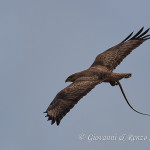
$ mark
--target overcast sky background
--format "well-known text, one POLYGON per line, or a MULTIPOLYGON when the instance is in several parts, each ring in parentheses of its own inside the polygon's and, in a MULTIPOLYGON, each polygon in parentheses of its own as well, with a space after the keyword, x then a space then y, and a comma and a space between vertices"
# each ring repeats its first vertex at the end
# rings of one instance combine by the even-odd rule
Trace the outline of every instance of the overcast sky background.
MULTIPOLYGON (((99 85, 85 97, 64 117, 59 126, 54 125, 52 127, 43 113, 58 92, 70 83, 65 83, 65 79, 71 74, 88 68, 92 63, 98 54, 122 41, 127 35, 133 31, 137 32, 144 25, 146 30, 150 25, 150 0, 112 0, 62 0, 1 0, 0 3, 0 150, 38 150, 49 149, 54 150, 63 149, 70 149, 74 150, 81 149, 93 149, 97 150, 102 149, 119 149, 126 150, 127 148, 139 150, 143 148, 149 148, 150 141, 136 141, 132 142, 131 140, 121 141, 118 138, 125 133, 127 139, 130 135, 139 136, 146 136, 150 139, 150 117, 138 114, 131 110, 125 101, 118 86, 113 87, 105 83, 99 85), (113 135, 118 136, 116 141, 98 141, 88 142, 88 135, 105 136, 113 135), (84 133, 85 139, 81 141, 78 136, 84 133)), ((115 71, 117 72, 132 73, 132 78, 121 81, 127 96, 131 104, 138 110, 145 113, 150 113, 150 94, 149 90, 150 78, 150 73, 149 69, 150 63, 150 40, 143 44, 127 57, 115 71)))

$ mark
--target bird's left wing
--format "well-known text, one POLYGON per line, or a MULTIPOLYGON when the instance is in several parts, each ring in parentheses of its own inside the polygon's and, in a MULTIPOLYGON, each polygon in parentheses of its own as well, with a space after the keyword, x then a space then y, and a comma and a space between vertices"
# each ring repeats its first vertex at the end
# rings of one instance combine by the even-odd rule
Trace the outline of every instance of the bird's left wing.
POLYGON ((126 38, 120 43, 117 45, 105 51, 97 56, 94 62, 91 66, 91 67, 101 65, 99 66, 103 66, 112 71, 121 63, 124 58, 132 52, 132 50, 133 50, 139 46, 145 41, 149 39, 150 39, 150 35, 146 35, 146 33, 150 30, 148 29, 144 32, 142 32, 144 28, 144 26, 141 30, 132 37, 133 32, 126 38))
POLYGON ((103 80, 99 80, 98 77, 94 76, 96 77, 82 77, 78 78, 75 82, 71 84, 59 92, 51 103, 47 109, 45 113, 47 113, 46 117, 48 117, 48 120, 52 120, 51 123, 52 124, 56 123, 55 122, 55 120, 58 126, 60 122, 63 117, 69 112, 71 108, 73 108, 76 103, 84 96, 92 90, 96 85, 101 83, 102 81, 103 80))

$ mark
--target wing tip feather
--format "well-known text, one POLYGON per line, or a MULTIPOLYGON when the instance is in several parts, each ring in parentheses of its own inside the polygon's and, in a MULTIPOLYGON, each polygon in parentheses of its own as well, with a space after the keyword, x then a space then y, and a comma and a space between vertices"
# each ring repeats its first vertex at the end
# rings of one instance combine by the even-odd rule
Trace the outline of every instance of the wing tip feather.
POLYGON ((53 116, 51 123, 52 126, 55 122, 55 118, 53 116))
POLYGON ((47 121, 50 121, 51 119, 51 124, 52 126, 55 122, 57 125, 58 126, 60 124, 61 120, 63 117, 60 117, 60 116, 56 118, 57 117, 53 117, 49 115, 48 112, 43 112, 48 114, 45 115, 45 117, 48 117, 47 121))
POLYGON ((128 40, 129 41, 129 40, 137 40, 137 39, 147 40, 147 39, 150 39, 150 35, 146 35, 146 33, 148 33, 150 29, 149 27, 148 29, 143 32, 144 29, 144 26, 133 37, 131 37, 132 36, 133 32, 130 34, 121 43, 126 42, 128 40), (130 38, 131 37, 131 38, 130 38))

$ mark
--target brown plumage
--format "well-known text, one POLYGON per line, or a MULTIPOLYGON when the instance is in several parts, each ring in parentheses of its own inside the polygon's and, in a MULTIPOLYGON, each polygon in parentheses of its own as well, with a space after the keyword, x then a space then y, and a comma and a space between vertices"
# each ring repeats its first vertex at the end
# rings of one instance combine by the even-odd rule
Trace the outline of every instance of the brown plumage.
POLYGON ((150 30, 148 29, 142 33, 142 32, 144 28, 142 28, 139 32, 132 37, 133 32, 119 44, 105 51, 97 56, 94 62, 91 66, 91 67, 86 70, 79 72, 76 73, 70 76, 66 79, 66 82, 71 81, 69 82, 74 82, 59 92, 49 106, 45 112, 46 113, 47 113, 46 117, 48 117, 48 120, 51 120, 51 124, 55 123, 58 125, 63 117, 69 112, 71 108, 73 108, 76 103, 84 96, 92 90, 96 85, 101 83, 104 82, 109 82, 112 86, 117 85, 118 85, 118 81, 122 79, 123 78, 127 78, 131 77, 131 74, 120 73, 116 73, 112 72, 122 61, 125 57, 131 53, 133 49, 137 48, 138 46, 148 39, 150 39, 150 35, 146 35, 146 33, 150 30))

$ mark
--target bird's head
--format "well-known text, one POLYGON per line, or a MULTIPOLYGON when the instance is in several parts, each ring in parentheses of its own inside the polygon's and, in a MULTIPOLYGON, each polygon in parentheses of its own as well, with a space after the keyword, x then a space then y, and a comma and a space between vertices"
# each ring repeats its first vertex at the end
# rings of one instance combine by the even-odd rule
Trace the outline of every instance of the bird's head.
POLYGON ((65 81, 66 82, 74 82, 76 79, 76 74, 72 74, 74 75, 70 75, 65 81))

